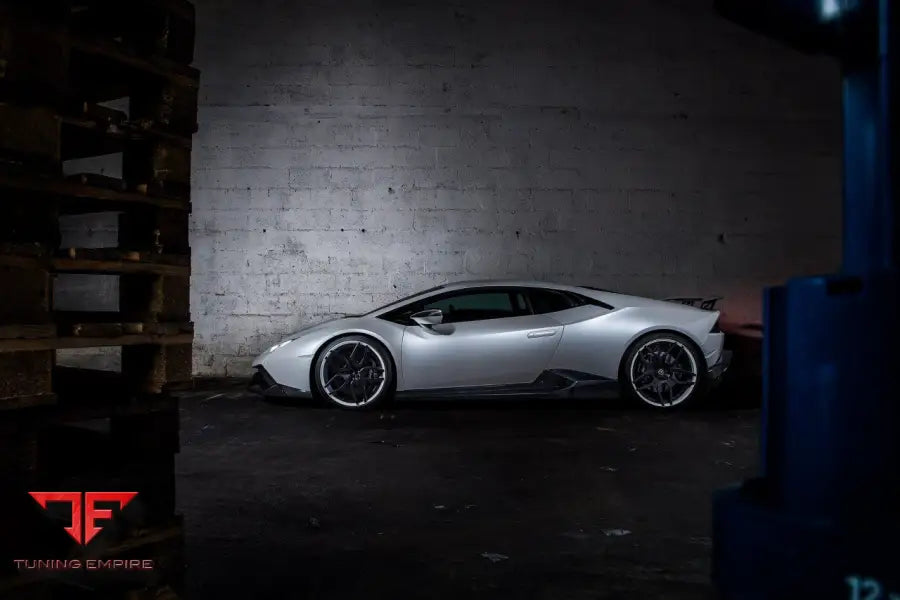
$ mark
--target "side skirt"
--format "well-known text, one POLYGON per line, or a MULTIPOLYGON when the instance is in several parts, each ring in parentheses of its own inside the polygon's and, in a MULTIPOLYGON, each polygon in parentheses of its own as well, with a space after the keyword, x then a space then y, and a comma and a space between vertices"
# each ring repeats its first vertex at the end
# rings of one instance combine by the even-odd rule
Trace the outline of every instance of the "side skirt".
POLYGON ((456 387, 398 391, 395 395, 399 398, 499 398, 508 397, 512 398, 531 397, 571 397, 579 395, 579 392, 593 393, 618 390, 618 381, 587 373, 560 369, 543 371, 534 382, 522 384, 456 387))

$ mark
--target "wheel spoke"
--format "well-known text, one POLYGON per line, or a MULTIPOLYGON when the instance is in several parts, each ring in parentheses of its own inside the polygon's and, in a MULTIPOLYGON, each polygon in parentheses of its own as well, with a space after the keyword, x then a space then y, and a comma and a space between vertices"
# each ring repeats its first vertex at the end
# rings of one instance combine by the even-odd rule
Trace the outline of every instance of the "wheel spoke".
POLYGON ((649 371, 645 371, 633 378, 633 382, 636 383, 641 380, 645 378, 650 377, 652 378, 652 373, 649 371))
POLYGON ((344 364, 343 369, 347 369, 351 371, 355 370, 353 362, 346 356, 342 354, 336 354, 337 357, 343 360, 344 364))
POLYGON ((348 356, 348 360, 354 370, 358 370, 362 365, 365 358, 370 349, 367 345, 357 342, 353 347, 348 356), (361 347, 363 348, 361 358, 357 359, 355 358, 357 351, 361 347))
POLYGON ((653 392, 659 404, 665 404, 663 385, 659 382, 655 382, 654 388, 653 392))
POLYGON ((334 380, 335 379, 342 376, 346 377, 345 375, 339 372, 334 375, 326 382, 324 387, 329 387, 334 380))
POLYGON ((342 383, 337 387, 331 387, 330 383, 333 379, 342 374, 337 374, 328 381, 324 387, 328 393, 334 393, 338 392, 342 390, 347 386, 350 381, 350 376, 344 376, 342 383))

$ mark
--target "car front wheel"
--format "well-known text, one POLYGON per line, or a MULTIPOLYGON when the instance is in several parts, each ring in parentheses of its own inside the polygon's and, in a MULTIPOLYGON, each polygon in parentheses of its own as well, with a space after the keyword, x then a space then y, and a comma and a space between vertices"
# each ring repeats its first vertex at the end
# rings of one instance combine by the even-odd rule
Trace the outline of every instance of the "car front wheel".
POLYGON ((705 361, 692 342, 684 336, 673 332, 660 332, 646 335, 634 342, 626 354, 620 372, 620 381, 625 395, 650 408, 666 410, 685 407, 702 397, 705 385, 705 361))
POLYGON ((331 341, 320 352, 314 366, 314 379, 318 393, 332 404, 344 409, 370 409, 382 404, 392 396, 393 366, 387 349, 380 342, 365 336, 345 336, 331 341))

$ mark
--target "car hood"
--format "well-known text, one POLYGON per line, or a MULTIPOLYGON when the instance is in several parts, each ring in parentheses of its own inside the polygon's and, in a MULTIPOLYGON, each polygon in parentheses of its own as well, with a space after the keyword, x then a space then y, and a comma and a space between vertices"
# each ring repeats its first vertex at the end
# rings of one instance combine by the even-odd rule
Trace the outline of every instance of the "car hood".
POLYGON ((360 315, 342 315, 344 316, 335 317, 327 320, 314 323, 305 326, 297 330, 285 338, 284 341, 294 339, 315 331, 328 327, 332 327, 338 325, 348 324, 354 321, 360 317, 360 315))

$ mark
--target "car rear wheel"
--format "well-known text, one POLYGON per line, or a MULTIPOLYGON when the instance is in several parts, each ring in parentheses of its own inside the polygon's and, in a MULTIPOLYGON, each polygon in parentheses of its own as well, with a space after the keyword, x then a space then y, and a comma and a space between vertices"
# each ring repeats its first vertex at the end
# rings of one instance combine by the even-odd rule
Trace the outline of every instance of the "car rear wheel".
POLYGON ((344 409, 360 410, 373 408, 386 402, 392 395, 394 373, 390 356, 386 348, 376 340, 365 336, 345 336, 331 341, 320 351, 314 366, 314 379, 318 393, 332 404, 344 409))
POLYGON ((702 397, 705 386, 705 360, 692 342, 684 336, 673 332, 659 332, 646 335, 634 342, 626 354, 620 370, 620 381, 624 394, 644 406, 661 410, 668 410, 685 407, 702 397))

